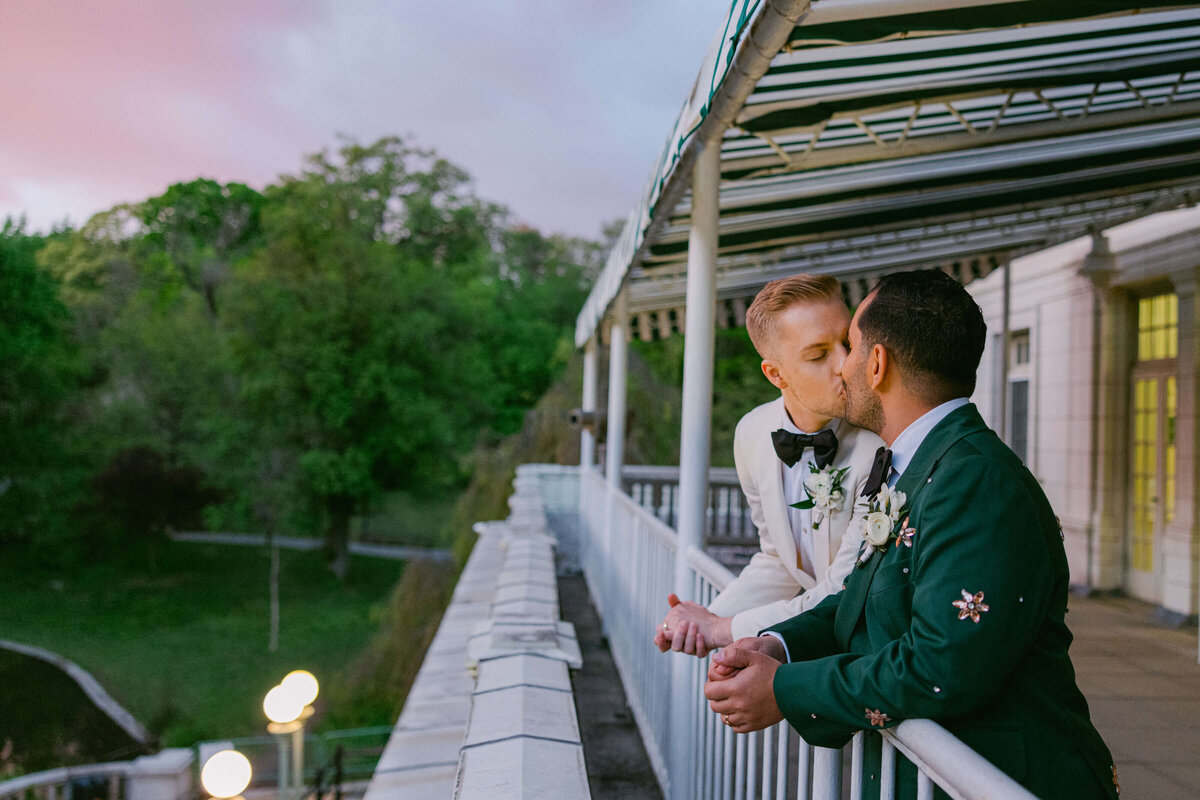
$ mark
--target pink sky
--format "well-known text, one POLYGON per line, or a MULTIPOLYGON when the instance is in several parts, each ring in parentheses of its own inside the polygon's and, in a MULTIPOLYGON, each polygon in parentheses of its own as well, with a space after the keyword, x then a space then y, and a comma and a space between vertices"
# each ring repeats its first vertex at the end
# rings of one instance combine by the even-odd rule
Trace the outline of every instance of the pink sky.
POLYGON ((32 227, 42 229, 65 218, 79 225, 96 211, 159 194, 171 183, 203 176, 261 186, 281 173, 299 170, 304 154, 335 145, 339 133, 364 141, 397 133, 438 151, 471 172, 483 197, 510 206, 516 217, 545 230, 595 236, 603 223, 630 210, 726 8, 725 0, 570 2, 543 0, 463 0, 430 4, 384 0, 207 0, 197 3, 139 0, 0 0, 0 207, 0 216, 26 214, 32 227))

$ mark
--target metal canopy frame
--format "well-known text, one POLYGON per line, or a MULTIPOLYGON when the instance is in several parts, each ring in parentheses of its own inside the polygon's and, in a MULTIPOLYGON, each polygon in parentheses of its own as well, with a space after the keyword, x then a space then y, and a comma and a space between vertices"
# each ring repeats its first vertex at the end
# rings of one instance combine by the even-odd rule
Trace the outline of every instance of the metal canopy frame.
POLYGON ((745 302, 771 278, 806 269, 842 278, 848 300, 856 302, 871 277, 896 269, 938 265, 966 281, 981 276, 1008 259, 1144 215, 1195 201, 1200 178, 1200 5, 1155 2, 954 0, 735 0, 642 195, 577 321, 576 340, 580 347, 595 334, 611 302, 626 284, 634 336, 654 339, 682 329, 688 234, 692 224, 689 187, 697 152, 710 143, 720 149, 717 324, 741 324, 745 302))

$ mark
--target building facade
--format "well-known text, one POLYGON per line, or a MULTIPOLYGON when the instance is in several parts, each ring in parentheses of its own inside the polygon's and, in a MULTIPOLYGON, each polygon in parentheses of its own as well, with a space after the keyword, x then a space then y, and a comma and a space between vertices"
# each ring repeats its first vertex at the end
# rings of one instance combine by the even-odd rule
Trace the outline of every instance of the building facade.
POLYGON ((1195 619, 1200 601, 1200 540, 1196 460, 1198 445, 1197 364, 1200 357, 1200 328, 1197 324, 1196 286, 1200 268, 1200 209, 1186 209, 1151 216, 1107 231, 1106 236, 1077 240, 1011 262, 1007 346, 1003 336, 1004 278, 1002 269, 969 286, 988 320, 989 338, 974 399, 985 417, 1006 439, 1039 479, 1060 517, 1074 586, 1090 590, 1120 592, 1156 604, 1163 619, 1175 622, 1195 619))

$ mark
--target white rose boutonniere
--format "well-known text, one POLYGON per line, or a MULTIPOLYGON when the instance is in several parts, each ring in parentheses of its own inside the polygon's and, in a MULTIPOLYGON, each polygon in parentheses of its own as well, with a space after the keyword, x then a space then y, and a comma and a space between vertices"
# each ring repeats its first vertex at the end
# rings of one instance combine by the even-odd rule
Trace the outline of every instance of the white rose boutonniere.
POLYGON ((905 504, 907 499, 905 493, 885 486, 869 502, 865 514, 858 522, 864 542, 864 548, 855 566, 862 567, 876 551, 886 550, 896 524, 907 510, 905 504))
POLYGON ((841 510, 845 497, 842 484, 849 467, 836 469, 831 465, 818 469, 815 463, 809 462, 810 475, 805 478, 802 484, 809 498, 790 505, 792 507, 802 509, 814 509, 813 518, 813 528, 817 530, 826 515, 835 511, 841 510))

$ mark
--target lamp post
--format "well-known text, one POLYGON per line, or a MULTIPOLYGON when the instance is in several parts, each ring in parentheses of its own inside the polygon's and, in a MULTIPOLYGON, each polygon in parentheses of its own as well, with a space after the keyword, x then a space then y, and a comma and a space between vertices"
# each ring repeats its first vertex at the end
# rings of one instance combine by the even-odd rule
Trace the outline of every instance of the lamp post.
POLYGON ((263 708, 269 720, 268 731, 276 737, 279 749, 279 800, 299 800, 303 793, 303 773, 304 725, 313 713, 312 703, 318 694, 319 686, 314 676, 306 671, 298 670, 288 674, 281 683, 270 690, 264 699, 263 708), (291 740, 291 762, 289 771, 288 742, 289 736, 291 740))
POLYGON ((201 771, 201 783, 205 791, 214 798, 239 798, 250 782, 252 771, 249 760, 240 752, 233 750, 223 750, 216 753, 207 760, 201 771))

